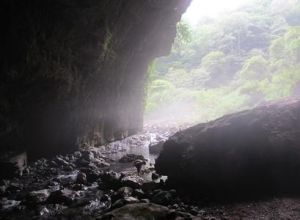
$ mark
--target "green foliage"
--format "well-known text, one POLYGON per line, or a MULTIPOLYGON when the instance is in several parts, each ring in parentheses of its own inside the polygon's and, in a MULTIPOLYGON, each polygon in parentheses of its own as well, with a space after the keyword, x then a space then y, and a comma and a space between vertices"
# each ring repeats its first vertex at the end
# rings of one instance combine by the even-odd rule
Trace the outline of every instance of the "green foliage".
POLYGON ((207 54, 207 55, 202 58, 201 65, 206 69, 209 71, 214 70, 217 65, 221 62, 223 62, 225 55, 222 51, 214 51, 207 54))
POLYGON ((291 0, 286 1, 280 0, 258 0, 233 12, 225 14, 221 17, 216 19, 205 19, 194 27, 189 26, 186 22, 182 21, 177 26, 177 34, 172 51, 169 56, 158 59, 151 68, 149 79, 148 96, 146 107, 146 116, 162 109, 167 109, 171 106, 177 106, 189 105, 192 110, 188 114, 196 121, 206 121, 214 119, 228 113, 254 107, 261 103, 286 97, 290 95, 297 82, 300 82, 300 27, 296 20, 300 14, 296 13, 300 6, 299 1, 291 0))
POLYGON ((184 43, 188 43, 190 42, 192 38, 191 33, 191 29, 189 25, 185 22, 184 21, 180 21, 177 25, 177 31, 176 42, 180 43, 180 44, 184 43))
POLYGON ((247 80, 261 79, 266 78, 269 74, 269 65, 267 61, 263 56, 259 55, 257 56, 253 56, 249 58, 245 61, 240 73, 240 77, 247 80))

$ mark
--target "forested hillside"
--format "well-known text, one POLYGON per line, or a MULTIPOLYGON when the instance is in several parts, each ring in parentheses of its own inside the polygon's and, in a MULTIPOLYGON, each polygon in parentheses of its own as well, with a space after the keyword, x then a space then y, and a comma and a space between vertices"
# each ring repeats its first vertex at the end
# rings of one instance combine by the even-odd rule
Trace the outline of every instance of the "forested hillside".
POLYGON ((237 10, 223 14, 215 18, 204 18, 195 26, 191 26, 183 19, 178 25, 178 33, 171 54, 167 57, 157 59, 149 68, 149 80, 145 115, 147 120, 159 116, 170 119, 176 116, 183 121, 208 121, 229 113, 253 107, 277 99, 300 94, 300 1, 294 0, 259 0, 253 1, 237 10))

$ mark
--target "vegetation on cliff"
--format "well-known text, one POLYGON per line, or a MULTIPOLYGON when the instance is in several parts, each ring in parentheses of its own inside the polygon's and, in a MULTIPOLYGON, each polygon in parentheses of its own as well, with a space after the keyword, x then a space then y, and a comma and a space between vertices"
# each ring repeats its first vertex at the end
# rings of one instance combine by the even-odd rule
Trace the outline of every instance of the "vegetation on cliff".
POLYGON ((178 33, 171 52, 169 56, 157 59, 151 66, 148 88, 148 94, 146 106, 146 117, 151 118, 166 115, 170 118, 178 118, 180 113, 181 120, 208 121, 228 113, 254 107, 263 103, 297 94, 299 89, 300 71, 300 1, 264 0, 266 1, 252 1, 238 9, 224 14, 216 18, 204 18, 194 27, 183 19, 178 25, 178 33))

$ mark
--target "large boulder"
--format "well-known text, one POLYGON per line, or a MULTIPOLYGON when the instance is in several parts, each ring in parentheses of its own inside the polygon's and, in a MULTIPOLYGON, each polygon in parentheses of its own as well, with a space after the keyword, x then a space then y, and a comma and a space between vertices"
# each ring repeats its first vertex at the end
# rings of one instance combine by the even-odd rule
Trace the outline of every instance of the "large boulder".
POLYGON ((189 192, 198 197, 205 196, 210 196, 216 198, 230 198, 244 196, 254 196, 272 193, 300 192, 300 100, 293 99, 291 100, 285 100, 248 110, 224 116, 212 122, 200 124, 185 130, 174 135, 164 144, 164 148, 156 162, 156 168, 158 172, 168 176, 168 183, 174 187, 189 192))

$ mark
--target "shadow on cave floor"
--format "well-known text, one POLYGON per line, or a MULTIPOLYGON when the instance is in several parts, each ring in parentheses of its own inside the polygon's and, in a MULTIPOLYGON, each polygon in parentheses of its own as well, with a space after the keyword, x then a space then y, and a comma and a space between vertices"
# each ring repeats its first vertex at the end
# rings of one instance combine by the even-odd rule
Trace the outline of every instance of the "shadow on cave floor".
POLYGON ((186 219, 300 219, 300 199, 289 197, 269 197, 265 199, 224 203, 214 203, 200 197, 200 203, 191 201, 187 196, 168 187, 159 180, 165 177, 157 177, 153 165, 159 149, 154 148, 149 150, 149 146, 157 146, 183 127, 150 125, 145 127, 144 131, 139 134, 129 137, 121 141, 117 141, 99 148, 85 148, 68 155, 58 155, 51 159, 40 159, 30 164, 24 171, 23 177, 16 177, 9 180, 2 180, 0 184, 0 219, 54 219, 58 218, 79 219, 88 217, 92 219, 99 218, 105 213, 115 212, 120 207, 130 207, 129 212, 141 205, 141 206, 152 203, 159 204, 159 212, 163 212, 165 208, 186 219), (141 174, 137 176, 137 171, 133 164, 134 160, 145 159, 146 164, 143 168, 141 174))

